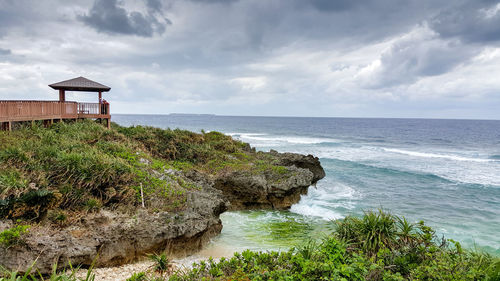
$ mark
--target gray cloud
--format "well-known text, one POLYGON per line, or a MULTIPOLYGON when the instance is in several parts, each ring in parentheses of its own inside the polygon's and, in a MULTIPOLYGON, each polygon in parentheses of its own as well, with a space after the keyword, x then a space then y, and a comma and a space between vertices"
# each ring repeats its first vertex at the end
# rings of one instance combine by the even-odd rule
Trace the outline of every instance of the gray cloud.
POLYGON ((472 59, 483 51, 486 46, 495 46, 500 37, 500 11, 496 10, 499 2, 495 1, 475 1, 447 8, 428 19, 423 18, 421 22, 429 24, 429 29, 421 27, 404 38, 395 41, 389 49, 382 53, 376 66, 372 65, 365 69, 373 68, 361 75, 364 86, 371 89, 387 89, 411 85, 423 78, 442 75, 449 73, 459 66, 465 66, 470 63, 472 59))
POLYGON ((0 52, 3 59, 0 68, 0 99, 16 93, 18 99, 24 94, 39 98, 45 98, 48 83, 80 75, 92 77, 113 87, 114 94, 109 96, 116 111, 137 113, 181 111, 229 114, 292 115, 314 112, 318 115, 341 114, 348 116, 370 113, 381 116, 404 112, 405 106, 425 109, 426 104, 407 102, 423 95, 441 100, 443 108, 453 106, 453 101, 444 99, 456 93, 472 102, 500 105, 492 96, 500 90, 500 82, 495 74, 500 72, 499 38, 498 34, 499 16, 491 10, 499 1, 467 0, 353 0, 70 0, 29 1, 0 0, 0 52), (390 100, 398 100, 398 110, 386 106, 390 100), (6 54, 15 45, 15 55, 6 54), (170 26, 167 16, 177 23, 170 26), (21 92, 18 81, 25 81, 21 92), (146 41, 138 37, 155 37, 146 41), (138 102, 137 95, 144 95, 138 102))
POLYGON ((500 40, 500 11, 496 10, 496 6, 500 4, 498 1, 471 1, 459 6, 443 11, 430 21, 431 27, 443 37, 447 38, 452 37, 459 38, 464 41, 475 42, 491 42, 500 40))
MULTIPOLYGON (((240 15, 241 22, 245 29, 245 33, 251 40, 245 44, 253 44, 255 48, 272 48, 290 44, 299 41, 308 41, 313 40, 328 44, 344 44, 355 47, 375 41, 379 41, 399 33, 406 32, 414 26, 434 15, 442 9, 447 9, 450 1, 438 0, 431 1, 409 0, 403 6, 399 0, 313 0, 309 1, 297 0, 278 0, 270 2, 248 1, 240 0, 235 7, 242 10, 230 11, 240 15)), ((220 20, 226 20, 225 16, 220 20)))
POLYGON ((478 54, 479 50, 468 46, 463 46, 460 42, 444 40, 434 37, 421 36, 417 35, 415 37, 405 38, 394 43, 389 50, 381 54, 380 60, 380 64, 372 74, 365 77, 367 86, 374 89, 391 87, 413 83, 422 77, 437 76, 449 72, 458 66, 467 63, 474 56, 478 54))
POLYGON ((361 4, 361 1, 355 0, 333 0, 335 1, 329 0, 312 0, 307 2, 316 8, 321 11, 343 11, 351 9, 361 4))
POLYGON ((163 6, 161 0, 146 0, 146 4, 149 10, 153 12, 161 12, 163 6))
POLYGON ((87 25, 94 28, 98 31, 113 34, 123 34, 136 35, 146 37, 151 37, 156 33, 162 35, 165 31, 166 25, 172 23, 168 19, 162 16, 161 8, 162 8, 161 2, 157 0, 148 0, 146 3, 149 13, 145 14, 135 11, 129 12, 124 8, 119 6, 118 0, 96 0, 87 14, 79 17, 87 25))
POLYGON ((9 49, 4 49, 0 48, 0 55, 9 55, 11 54, 11 50, 9 49))
POLYGON ((240 0, 191 0, 189 1, 195 2, 206 3, 210 4, 211 3, 223 3, 228 4, 239 1, 240 0))

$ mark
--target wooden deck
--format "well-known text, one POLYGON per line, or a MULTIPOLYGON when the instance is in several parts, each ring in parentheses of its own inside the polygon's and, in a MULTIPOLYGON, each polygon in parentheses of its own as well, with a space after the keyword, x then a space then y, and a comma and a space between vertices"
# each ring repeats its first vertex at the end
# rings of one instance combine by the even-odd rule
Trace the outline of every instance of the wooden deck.
POLYGON ((111 117, 110 112, 109 104, 89 103, 66 102, 52 101, 0 101, 0 123, 2 124, 2 128, 10 130, 12 122, 43 120, 52 120, 77 119, 89 118, 96 119, 107 119, 109 128, 109 121, 111 117))

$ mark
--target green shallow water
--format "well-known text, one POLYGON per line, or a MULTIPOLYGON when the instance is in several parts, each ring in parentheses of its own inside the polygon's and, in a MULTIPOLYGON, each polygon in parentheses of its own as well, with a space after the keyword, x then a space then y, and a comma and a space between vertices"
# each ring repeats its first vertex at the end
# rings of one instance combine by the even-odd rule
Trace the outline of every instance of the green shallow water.
POLYGON ((235 251, 242 251, 246 249, 257 250, 285 250, 312 240, 318 240, 322 238, 333 231, 333 223, 329 221, 318 219, 314 219, 287 211, 274 211, 243 211, 227 212, 221 215, 221 219, 223 223, 223 229, 221 234, 212 241, 207 250, 208 253, 218 255, 217 249, 222 251, 224 255, 230 254, 235 251))
MULTIPOLYGON (((247 249, 258 251, 280 251, 287 250, 293 247, 299 246, 312 240, 318 241, 334 231, 334 224, 332 220, 324 220, 305 216, 288 211, 263 211, 241 211, 227 212, 221 215, 221 219, 223 223, 223 229, 220 235, 213 239, 206 249, 200 253, 200 257, 215 257, 230 256, 235 252, 241 252, 247 249)), ((464 246, 486 252, 500 257, 500 251, 494 247, 475 244, 471 244, 466 242, 464 246)), ((439 236, 444 234, 437 229, 439 236)))

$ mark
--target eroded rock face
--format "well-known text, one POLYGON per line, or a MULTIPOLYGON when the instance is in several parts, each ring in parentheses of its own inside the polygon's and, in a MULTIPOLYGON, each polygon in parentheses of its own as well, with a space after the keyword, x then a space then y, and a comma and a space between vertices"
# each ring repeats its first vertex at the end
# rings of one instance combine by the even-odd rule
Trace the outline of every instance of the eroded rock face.
POLYGON ((312 184, 315 184, 319 180, 325 177, 325 172, 323 168, 320 163, 319 158, 312 155, 305 155, 293 153, 279 153, 275 150, 271 150, 270 153, 275 156, 279 159, 279 165, 288 166, 294 166, 300 168, 307 169, 313 173, 313 180, 312 184))
MULTIPOLYGON (((98 254, 96 266, 114 266, 131 262, 144 255, 167 251, 172 256, 185 256, 200 250, 209 240, 220 233, 222 226, 219 215, 226 210, 259 209, 285 209, 298 202, 301 194, 305 194, 309 186, 314 184, 326 175, 317 157, 271 151, 278 165, 285 166, 276 172, 253 174, 247 171, 232 171, 212 176, 192 170, 183 174, 178 171, 164 171, 185 178, 202 189, 189 191, 186 210, 177 213, 157 212, 140 209, 133 214, 128 214, 102 210, 98 213, 85 216, 73 225, 61 229, 50 225, 34 226, 24 238, 22 243, 8 248, 0 247, 0 264, 12 270, 24 271, 31 266, 36 259, 36 268, 42 273, 50 273, 54 263, 63 268, 70 260, 73 265, 90 266, 98 254)), ((0 231, 12 226, 12 222, 4 221, 0 223, 0 231)))
POLYGON ((188 210, 178 213, 160 212, 154 213, 139 209, 134 215, 105 211, 83 217, 77 224, 61 229, 53 228, 49 226, 32 227, 21 243, 6 249, 0 246, 0 264, 13 270, 24 271, 31 266, 36 259, 36 268, 42 273, 49 273, 54 263, 62 267, 70 261, 74 265, 90 266, 98 254, 96 266, 114 266, 131 262, 144 255, 166 251, 173 256, 184 256, 197 252, 212 238, 221 232, 222 224, 218 216, 227 209, 226 204, 220 191, 205 186, 204 190, 194 192, 189 195, 188 210))
POLYGON ((230 210, 254 209, 286 209, 300 200, 300 195, 307 193, 308 187, 314 184, 326 175, 320 164, 319 159, 311 155, 304 155, 292 153, 279 153, 275 151, 269 152, 274 155, 278 160, 278 165, 286 166, 287 170, 282 173, 269 173, 253 174, 243 171, 234 171, 217 175, 214 181, 214 187, 222 191, 226 197, 231 203, 230 210))

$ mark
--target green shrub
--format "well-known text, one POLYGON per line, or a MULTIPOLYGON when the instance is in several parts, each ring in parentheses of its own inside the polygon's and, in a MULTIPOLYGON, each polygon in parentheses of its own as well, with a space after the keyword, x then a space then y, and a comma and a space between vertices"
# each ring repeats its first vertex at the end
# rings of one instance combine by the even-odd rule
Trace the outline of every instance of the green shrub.
POLYGON ((485 281, 500 281, 500 258, 498 258, 494 260, 488 268, 487 270, 486 277, 485 281))
POLYGON ((19 225, 12 228, 7 229, 1 232, 0 233, 0 245, 4 246, 5 247, 9 247, 13 245, 18 243, 20 240, 22 235, 28 232, 28 229, 31 227, 28 225, 19 225))
POLYGON ((67 214, 62 210, 52 210, 54 211, 50 211, 47 216, 50 221, 57 224, 61 225, 65 223, 67 219, 67 214))
POLYGON ((101 202, 97 199, 91 198, 86 201, 85 204, 84 208, 89 212, 94 212, 99 210, 102 206, 101 202))
POLYGON ((137 272, 139 273, 135 273, 129 278, 125 280, 127 281, 146 281, 147 279, 147 277, 145 273, 143 272, 137 272))
POLYGON ((154 262, 153 267, 154 271, 159 273, 163 275, 163 274, 168 272, 170 268, 170 261, 165 253, 161 253, 163 254, 152 254, 148 257, 154 262))
POLYGON ((21 172, 11 168, 8 168, 0 170, 0 198, 5 198, 17 192, 22 192, 27 187, 28 183, 21 173, 21 172))

